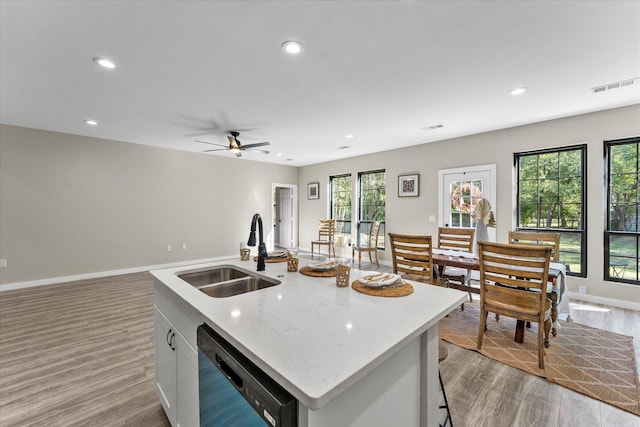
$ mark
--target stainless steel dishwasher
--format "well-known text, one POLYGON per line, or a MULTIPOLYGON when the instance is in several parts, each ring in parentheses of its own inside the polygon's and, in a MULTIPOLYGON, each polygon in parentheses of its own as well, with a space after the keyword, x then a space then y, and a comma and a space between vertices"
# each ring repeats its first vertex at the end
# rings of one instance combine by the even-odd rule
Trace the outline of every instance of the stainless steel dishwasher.
POLYGON ((249 427, 257 426, 280 427, 298 426, 297 400, 283 388, 207 325, 203 324, 197 329, 199 384, 200 418, 200 426, 249 427))

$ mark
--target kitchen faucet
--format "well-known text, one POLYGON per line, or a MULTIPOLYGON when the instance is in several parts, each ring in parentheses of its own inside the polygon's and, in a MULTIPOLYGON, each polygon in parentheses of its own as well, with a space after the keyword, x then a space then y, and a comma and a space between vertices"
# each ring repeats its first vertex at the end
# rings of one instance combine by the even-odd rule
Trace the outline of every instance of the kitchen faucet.
POLYGON ((264 242, 263 229, 263 223, 260 214, 256 213, 253 217, 251 225, 251 230, 247 244, 247 245, 252 247, 256 246, 256 238, 255 234, 257 222, 259 229, 259 237, 258 256, 257 271, 265 271, 265 258, 267 257, 267 253, 266 246, 264 242))

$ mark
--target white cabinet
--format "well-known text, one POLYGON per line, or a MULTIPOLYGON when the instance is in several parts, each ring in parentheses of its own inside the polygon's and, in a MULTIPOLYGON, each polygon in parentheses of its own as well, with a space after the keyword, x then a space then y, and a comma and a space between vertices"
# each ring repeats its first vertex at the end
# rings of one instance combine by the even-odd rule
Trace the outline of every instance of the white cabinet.
POLYGON ((177 364, 175 350, 175 338, 176 332, 174 327, 158 309, 154 307, 155 331, 155 369, 156 387, 162 404, 166 414, 172 425, 176 425, 177 405, 176 397, 177 395, 177 364))
POLYGON ((199 422, 198 370, 198 361, 197 352, 185 339, 172 323, 158 308, 154 306, 155 332, 155 368, 156 388, 166 414, 172 426, 179 427, 197 427, 199 422))

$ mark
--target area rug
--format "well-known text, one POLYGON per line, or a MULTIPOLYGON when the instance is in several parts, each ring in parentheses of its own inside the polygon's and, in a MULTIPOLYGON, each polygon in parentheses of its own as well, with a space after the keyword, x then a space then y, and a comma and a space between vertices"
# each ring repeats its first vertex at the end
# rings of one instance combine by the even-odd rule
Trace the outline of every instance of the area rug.
MULTIPOLYGON (((537 323, 526 329, 524 342, 521 344, 514 341, 515 319, 502 317, 497 322, 494 315, 490 312, 480 353, 494 360, 544 378, 550 381, 640 416, 640 387, 634 353, 632 337, 601 330, 578 324, 561 321, 561 328, 556 337, 551 337, 551 346, 545 350, 545 369, 538 369, 537 352, 537 323)), ((470 350, 476 350, 479 321, 479 303, 475 301, 464 305, 464 311, 457 309, 439 323, 440 339, 470 350)))

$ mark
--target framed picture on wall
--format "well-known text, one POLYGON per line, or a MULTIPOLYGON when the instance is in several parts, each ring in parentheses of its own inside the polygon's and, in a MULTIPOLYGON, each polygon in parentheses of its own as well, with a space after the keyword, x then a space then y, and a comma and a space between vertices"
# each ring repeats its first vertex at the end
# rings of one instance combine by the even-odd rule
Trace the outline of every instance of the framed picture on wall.
POLYGON ((307 187, 307 198, 311 200, 312 199, 319 199, 319 183, 317 182, 312 182, 314 183, 309 183, 307 187))
POLYGON ((412 174, 408 175, 398 175, 398 197, 415 197, 419 196, 419 174, 412 174))

